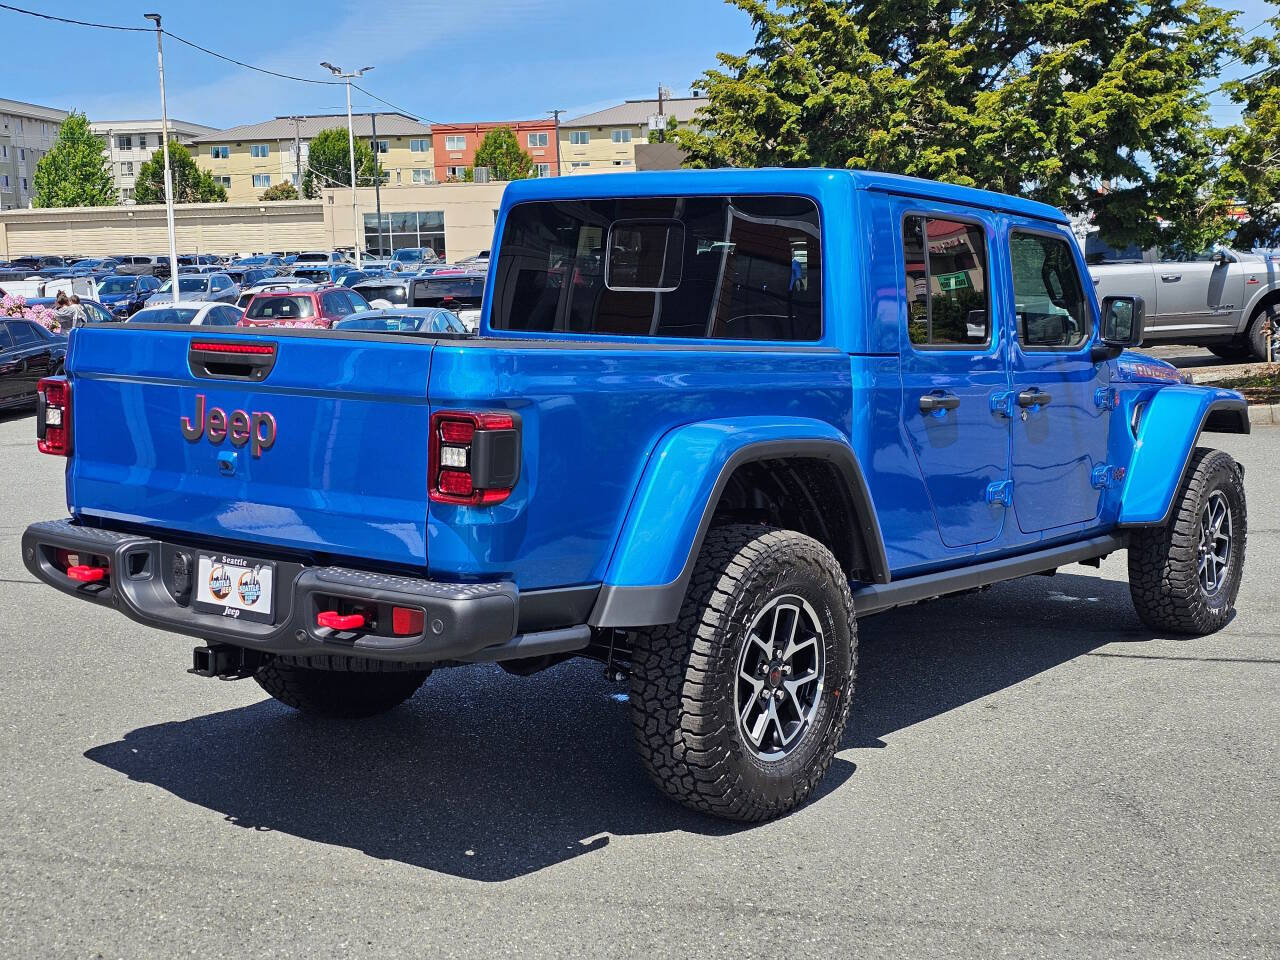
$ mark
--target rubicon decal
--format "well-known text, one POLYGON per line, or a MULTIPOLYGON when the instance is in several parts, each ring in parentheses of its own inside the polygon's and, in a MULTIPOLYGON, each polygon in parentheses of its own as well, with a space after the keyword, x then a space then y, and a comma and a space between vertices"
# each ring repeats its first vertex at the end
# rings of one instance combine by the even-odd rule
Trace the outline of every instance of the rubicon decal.
POLYGON ((206 434, 210 443, 218 445, 228 438, 233 446, 242 447, 249 444, 253 458, 259 458, 263 451, 269 450, 274 445, 277 434, 277 425, 274 416, 268 412, 247 412, 243 410, 233 410, 230 414, 218 407, 208 408, 205 394, 197 394, 194 416, 182 416, 181 429, 184 436, 189 442, 197 442, 206 434))

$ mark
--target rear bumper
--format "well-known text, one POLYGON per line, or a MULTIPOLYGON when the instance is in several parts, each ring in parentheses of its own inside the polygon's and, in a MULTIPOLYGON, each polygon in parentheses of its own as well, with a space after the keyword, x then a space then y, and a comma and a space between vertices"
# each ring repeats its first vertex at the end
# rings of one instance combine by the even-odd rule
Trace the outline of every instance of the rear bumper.
POLYGON ((174 562, 183 553, 192 558, 187 569, 195 571, 194 548, 165 540, 83 526, 68 519, 33 523, 22 536, 23 562, 34 577, 69 595, 115 609, 141 624, 203 639, 271 653, 303 657, 342 654, 396 662, 435 663, 450 661, 488 662, 581 650, 591 641, 590 627, 579 625, 519 634, 519 594, 513 582, 473 584, 449 583, 330 566, 320 567, 285 561, 276 562, 276 609, 273 623, 261 623, 198 611, 190 605, 193 571, 185 583, 174 562), (416 607, 426 611, 422 631, 416 636, 398 637, 366 632, 336 631, 317 626, 316 615, 336 600, 369 608, 416 607), (58 550, 104 558, 111 572, 104 581, 83 584, 67 575, 55 559, 58 550))

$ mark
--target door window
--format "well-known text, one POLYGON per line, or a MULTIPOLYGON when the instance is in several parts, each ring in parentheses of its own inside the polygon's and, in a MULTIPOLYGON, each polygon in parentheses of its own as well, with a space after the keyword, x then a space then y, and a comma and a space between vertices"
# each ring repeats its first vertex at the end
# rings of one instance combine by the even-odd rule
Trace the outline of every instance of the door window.
POLYGON ((1088 340, 1092 331, 1091 312, 1085 297, 1071 246, 1063 237, 1014 231, 1010 237, 1010 252, 1018 336, 1023 349, 1077 349, 1088 340))
POLYGON ((903 220, 903 245, 910 342, 917 348, 984 348, 991 343, 987 247, 985 230, 980 224, 952 219, 911 215, 903 220))
POLYGON ((12 339, 8 331, 8 325, 4 323, 0 323, 0 352, 9 349, 13 346, 12 339))
POLYGON ((8 324, 13 340, 18 347, 26 347, 39 344, 41 338, 34 328, 26 322, 20 321, 10 321, 8 324))

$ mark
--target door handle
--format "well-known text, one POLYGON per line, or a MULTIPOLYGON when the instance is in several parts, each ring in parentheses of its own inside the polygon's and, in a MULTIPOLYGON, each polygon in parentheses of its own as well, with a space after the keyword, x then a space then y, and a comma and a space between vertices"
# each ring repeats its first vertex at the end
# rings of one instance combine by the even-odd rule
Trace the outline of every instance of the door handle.
POLYGON ((1031 388, 1031 389, 1020 391, 1016 397, 1017 402, 1020 407, 1027 408, 1047 405, 1051 402, 1052 398, 1050 394, 1037 388, 1031 388))
POLYGON ((1162 274, 1161 278, 1163 282, 1178 282, 1182 278, 1180 274, 1162 274))
POLYGON ((942 414, 948 411, 958 408, 960 401, 955 395, 948 393, 940 394, 924 394, 919 399, 919 410, 925 414, 942 414))

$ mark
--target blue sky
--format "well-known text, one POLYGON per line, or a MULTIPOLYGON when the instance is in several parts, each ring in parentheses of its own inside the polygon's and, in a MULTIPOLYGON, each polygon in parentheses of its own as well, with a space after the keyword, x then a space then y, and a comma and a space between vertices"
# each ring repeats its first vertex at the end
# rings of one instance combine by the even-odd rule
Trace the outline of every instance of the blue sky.
MULTIPOLYGON (((652 96, 659 81, 683 95, 720 50, 742 52, 753 39, 748 19, 720 0, 394 0, 388 2, 201 0, 17 0, 17 5, 74 18, 145 26, 143 11, 162 12, 166 28, 203 45, 263 67, 323 80, 322 59, 347 68, 375 65, 364 84, 369 90, 417 115, 436 121, 525 119, 562 107, 572 116, 630 98, 652 96)), ((112 33, 45 22, 0 10, 0 36, 7 40, 0 70, 0 96, 88 112, 91 119, 127 119, 159 116, 153 37, 145 34, 112 33)), ((344 112, 342 89, 277 80, 216 60, 169 40, 165 52, 170 116, 217 127, 253 122, 281 114, 344 112)), ((1228 0, 1222 5, 1242 11, 1238 24, 1249 29, 1276 9, 1264 0, 1228 0)), ((1238 115, 1221 93, 1212 97, 1215 120, 1229 123, 1238 115)), ((356 92, 356 109, 383 108, 356 92)))

